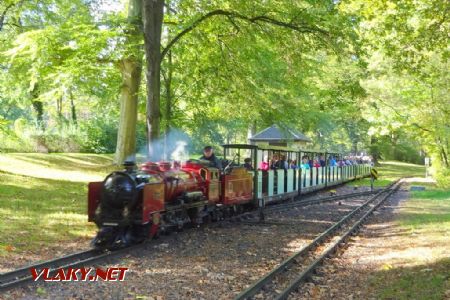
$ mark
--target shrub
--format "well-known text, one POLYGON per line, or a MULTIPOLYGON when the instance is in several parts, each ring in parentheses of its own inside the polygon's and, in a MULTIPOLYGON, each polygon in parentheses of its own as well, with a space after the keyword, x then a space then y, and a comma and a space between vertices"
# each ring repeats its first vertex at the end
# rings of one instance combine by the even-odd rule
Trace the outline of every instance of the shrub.
POLYGON ((85 123, 80 123, 80 129, 83 134, 83 139, 80 145, 80 152, 99 153, 111 153, 115 152, 116 145, 117 141, 117 135, 118 121, 113 119, 101 119, 97 118, 85 123))

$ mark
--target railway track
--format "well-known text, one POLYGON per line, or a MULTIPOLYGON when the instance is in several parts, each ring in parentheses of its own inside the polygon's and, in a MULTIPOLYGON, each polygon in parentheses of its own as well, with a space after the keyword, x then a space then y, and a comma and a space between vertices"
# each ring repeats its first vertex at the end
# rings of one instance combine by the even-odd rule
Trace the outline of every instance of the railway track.
POLYGON ((275 205, 264 208, 264 213, 278 212, 301 206, 304 206, 336 201, 341 200, 345 200, 345 199, 358 197, 370 195, 377 193, 376 191, 367 191, 365 192, 359 192, 333 196, 315 199, 303 200, 298 200, 277 205, 275 205))
POLYGON ((392 184, 381 190, 351 193, 315 199, 301 200, 295 200, 288 202, 284 203, 280 203, 264 207, 262 211, 258 211, 248 212, 238 216, 234 217, 234 220, 248 224, 257 223, 261 224, 266 221, 262 220, 256 221, 255 218, 257 217, 261 217, 261 213, 262 215, 268 214, 276 212, 280 212, 303 206, 314 205, 342 200, 343 200, 371 195, 379 193, 384 190, 391 188, 392 184))
POLYGON ((50 276, 56 273, 56 270, 61 268, 63 269, 80 267, 91 264, 104 259, 114 257, 142 246, 146 243, 142 244, 139 244, 129 247, 112 251, 108 251, 93 249, 78 252, 54 259, 27 266, 8 272, 0 274, 0 292, 16 287, 20 286, 33 280, 30 269, 34 268, 39 271, 45 268, 49 268, 49 274, 50 276))
MULTIPOLYGON (((55 274, 57 269, 75 268, 88 265, 98 261, 125 253, 146 244, 144 243, 113 251, 105 251, 94 249, 78 252, 54 259, 34 264, 4 273, 0 274, 0 291, 4 291, 16 287, 20 286, 33 281, 30 269, 34 268, 39 271, 43 268, 50 268, 49 275, 55 274)), ((282 211, 296 207, 323 203, 374 194, 376 192, 359 192, 357 193, 353 193, 316 199, 302 200, 298 200, 290 202, 272 205, 265 208, 263 213, 268 213, 282 211)), ((256 217, 258 212, 255 211, 238 216, 236 220, 240 222, 256 217)), ((255 221, 251 221, 250 222, 255 223, 255 221)))
POLYGON ((393 193, 400 187, 401 181, 400 181, 378 192, 358 207, 346 215, 339 221, 318 236, 310 243, 292 255, 270 272, 265 275, 237 296, 234 300, 253 299, 253 297, 260 299, 287 299, 290 294, 298 288, 301 283, 306 281, 312 275, 316 268, 322 264, 324 260, 336 251, 351 235, 355 233, 366 219, 393 193))

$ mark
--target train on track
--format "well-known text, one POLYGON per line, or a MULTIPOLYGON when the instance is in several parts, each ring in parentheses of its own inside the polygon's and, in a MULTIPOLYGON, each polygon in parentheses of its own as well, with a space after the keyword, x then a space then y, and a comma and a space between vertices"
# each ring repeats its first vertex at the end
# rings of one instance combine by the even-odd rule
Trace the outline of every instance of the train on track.
POLYGON ((254 145, 238 144, 223 145, 226 166, 223 171, 209 166, 207 161, 189 160, 181 164, 166 162, 146 162, 137 167, 134 162, 125 162, 125 170, 110 173, 103 182, 91 182, 88 186, 88 220, 95 223, 99 229, 93 243, 94 247, 112 249, 126 246, 154 237, 159 234, 210 221, 215 221, 250 210, 261 208, 268 204, 296 198, 300 195, 353 180, 368 176, 370 172, 370 163, 362 162, 339 166, 328 163, 328 159, 337 159, 343 156, 337 153, 315 152, 277 148, 263 148, 254 145), (269 169, 265 170, 257 168, 268 157, 281 156, 295 164, 290 168, 269 169), (316 156, 324 157, 324 166, 302 167, 301 158, 316 156), (243 166, 244 159, 252 162, 252 171, 243 166))

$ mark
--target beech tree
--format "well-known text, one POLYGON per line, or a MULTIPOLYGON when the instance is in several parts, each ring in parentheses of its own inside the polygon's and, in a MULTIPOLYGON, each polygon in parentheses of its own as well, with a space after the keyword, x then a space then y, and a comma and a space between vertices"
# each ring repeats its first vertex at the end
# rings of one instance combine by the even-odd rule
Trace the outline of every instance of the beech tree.
POLYGON ((227 22, 232 26, 239 27, 251 25, 254 30, 264 30, 271 27, 279 27, 289 31, 293 31, 300 35, 307 36, 309 40, 319 40, 322 48, 331 48, 336 50, 346 44, 351 36, 352 32, 349 26, 341 26, 345 23, 349 24, 351 20, 339 14, 337 10, 337 4, 332 1, 327 1, 321 4, 298 3, 295 7, 284 1, 276 1, 266 4, 229 1, 225 3, 221 1, 217 2, 173 3, 162 0, 143 0, 143 23, 146 59, 147 109, 146 119, 148 133, 149 147, 151 142, 159 138, 161 118, 160 106, 161 100, 161 62, 174 45, 191 32, 200 28, 204 23, 213 22, 227 22), (174 11, 176 33, 163 46, 161 42, 165 9, 174 11), (177 12, 183 12, 183 18, 177 19, 177 12), (187 8, 191 4, 196 8, 194 12, 187 8))

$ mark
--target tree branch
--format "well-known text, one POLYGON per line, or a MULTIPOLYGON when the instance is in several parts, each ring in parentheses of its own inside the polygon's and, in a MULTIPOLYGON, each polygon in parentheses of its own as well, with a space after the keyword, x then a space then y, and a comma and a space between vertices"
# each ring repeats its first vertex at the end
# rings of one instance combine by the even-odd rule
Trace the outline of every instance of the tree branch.
MULTIPOLYGON (((398 112, 398 110, 391 105, 387 103, 379 98, 377 98, 380 102, 392 110, 396 115, 400 117, 406 121, 409 121, 409 116, 406 116, 398 112)), ((427 128, 423 127, 415 122, 410 122, 411 125, 416 127, 426 132, 434 132, 434 131, 427 128)))
POLYGON ((0 32, 3 28, 4 22, 6 14, 8 11, 10 9, 16 4, 12 3, 11 4, 7 6, 3 12, 0 17, 0 32))
POLYGON ((167 45, 162 51, 161 56, 161 61, 173 45, 177 42, 185 35, 196 28, 204 21, 212 17, 217 16, 225 16, 231 20, 234 19, 238 19, 254 24, 259 24, 264 23, 277 26, 287 28, 301 33, 305 33, 318 34, 328 36, 329 34, 327 31, 315 26, 308 26, 304 24, 294 24, 293 21, 287 22, 282 21, 263 15, 259 16, 251 17, 246 16, 234 11, 228 11, 219 9, 210 12, 202 16, 196 20, 190 25, 177 34, 167 45))

